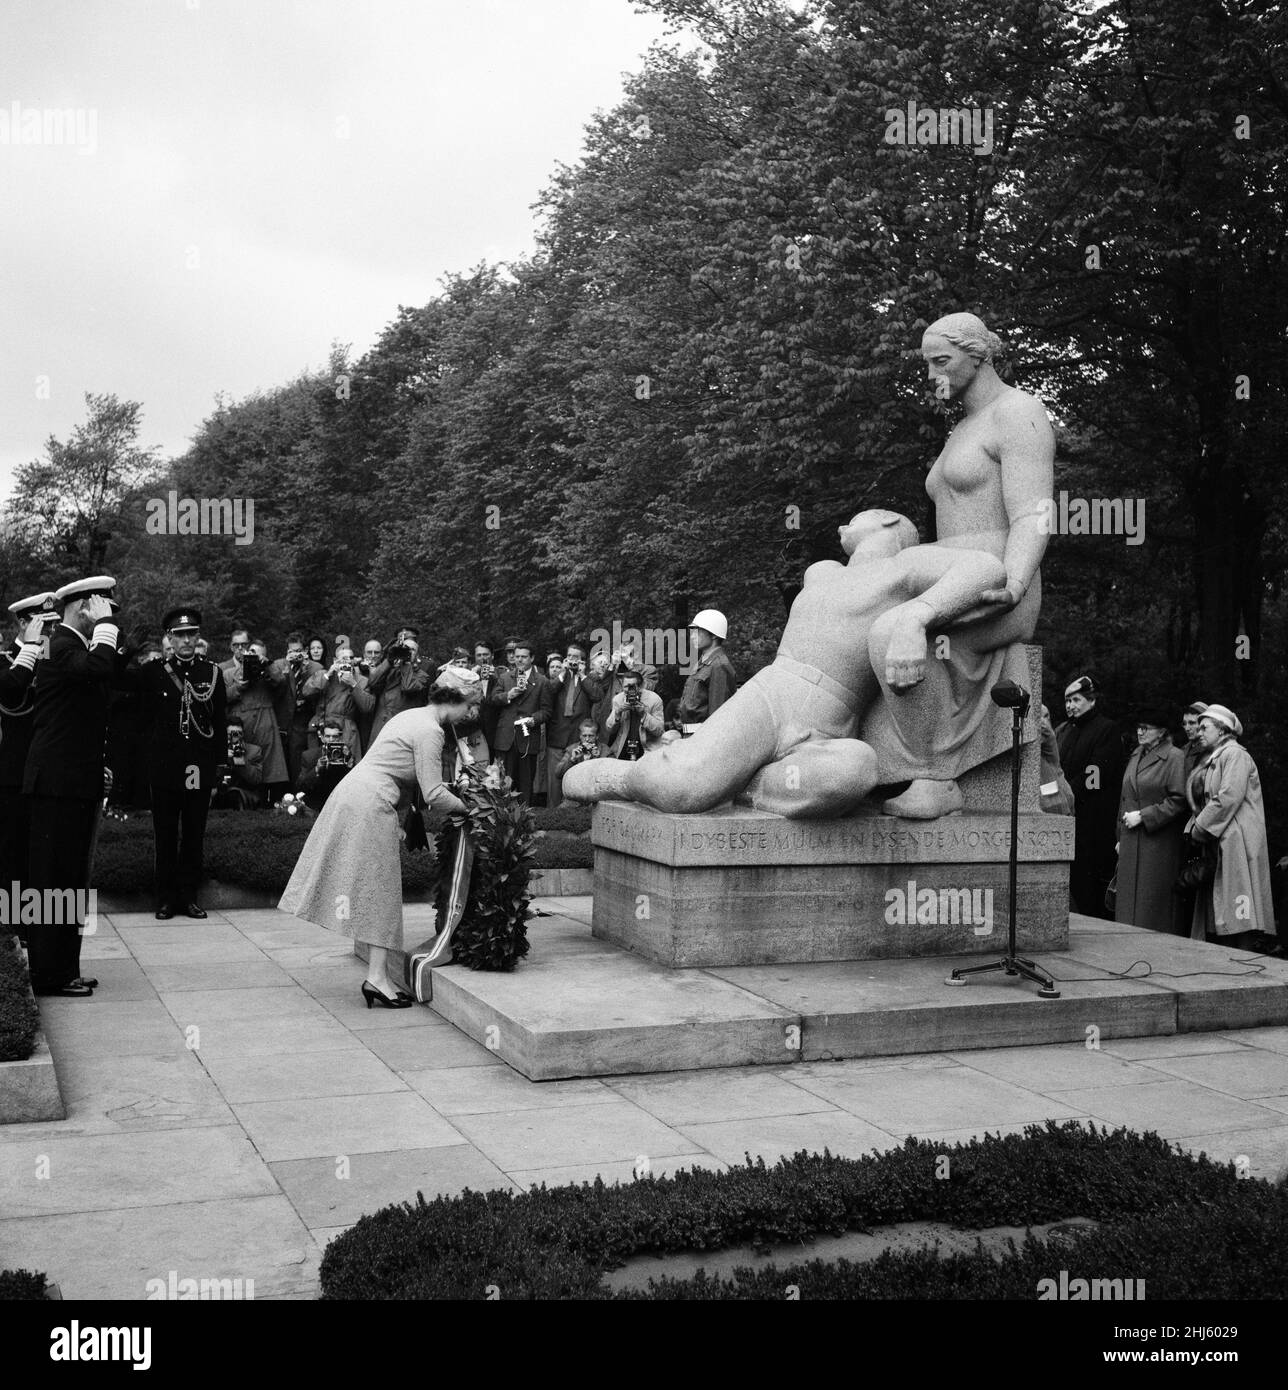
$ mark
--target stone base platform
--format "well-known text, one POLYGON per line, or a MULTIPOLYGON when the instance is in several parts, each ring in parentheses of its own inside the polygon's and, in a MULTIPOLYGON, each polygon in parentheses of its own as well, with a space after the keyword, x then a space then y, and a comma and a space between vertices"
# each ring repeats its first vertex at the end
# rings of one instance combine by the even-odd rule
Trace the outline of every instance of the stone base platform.
POLYGON ((452 966, 436 971, 432 1008, 531 1080, 614 1075, 1081 1041, 1288 1024, 1288 962, 1075 915, 1069 920, 1068 951, 1036 957, 1057 979, 1062 998, 1043 1001, 1029 983, 994 973, 955 987, 943 983, 953 966, 979 963, 978 955, 678 970, 652 962, 591 936, 589 901, 544 899, 538 905, 555 915, 530 922, 531 955, 510 974, 474 972, 452 966))
MULTIPOLYGON (((794 820, 741 806, 692 815, 667 814, 626 801, 605 801, 596 805, 591 828, 595 855, 593 935, 663 965, 681 969, 997 952, 1009 929, 1009 812, 972 810, 930 821, 910 821, 870 811, 842 819, 794 820)), ((1064 949, 1068 929, 1068 867, 1073 855, 1074 820, 1023 810, 1019 818, 1018 940, 1021 949, 1038 952, 1064 949)))

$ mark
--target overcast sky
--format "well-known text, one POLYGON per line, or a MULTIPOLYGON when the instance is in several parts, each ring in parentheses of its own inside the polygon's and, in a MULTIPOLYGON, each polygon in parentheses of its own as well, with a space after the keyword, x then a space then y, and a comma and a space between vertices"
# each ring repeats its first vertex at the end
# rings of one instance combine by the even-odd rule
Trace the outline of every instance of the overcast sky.
POLYGON ((181 454, 221 390, 237 398, 324 365, 333 340, 366 349, 398 308, 432 299, 442 274, 524 254, 533 247, 533 203, 558 163, 576 160, 587 120, 620 98, 623 72, 635 71, 664 23, 617 0, 1 0, 0 16, 0 496, 8 494, 14 468, 40 455, 50 433, 64 439, 84 417, 84 392, 111 392, 144 405, 143 443, 181 454), (77 144, 54 145, 45 111, 78 111, 77 144))

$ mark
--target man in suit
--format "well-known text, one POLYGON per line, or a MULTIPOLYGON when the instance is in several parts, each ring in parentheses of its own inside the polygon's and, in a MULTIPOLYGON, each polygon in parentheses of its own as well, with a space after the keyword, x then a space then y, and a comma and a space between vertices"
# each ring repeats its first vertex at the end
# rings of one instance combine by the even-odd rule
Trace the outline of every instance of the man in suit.
POLYGON ((522 801, 531 805, 540 745, 539 730, 551 718, 556 688, 534 666, 532 643, 526 639, 515 639, 515 674, 505 671, 499 673, 493 694, 488 697, 490 704, 499 710, 493 756, 496 761, 502 763, 522 801))
POLYGON ((563 801, 559 768, 571 748, 579 742, 580 722, 592 714, 595 703, 604 693, 602 683, 586 671, 586 651, 579 643, 570 643, 566 648, 562 678, 555 688, 552 716, 546 728, 548 806, 557 808, 563 801))
POLYGON ((27 885, 44 893, 39 922, 30 927, 30 966, 33 991, 41 996, 88 997, 95 983, 80 974, 80 946, 94 835, 104 791, 104 760, 109 686, 120 672, 120 632, 110 597, 116 582, 111 576, 96 576, 66 585, 55 592, 62 619, 51 635, 49 652, 36 681, 31 743, 22 785, 28 802, 30 833, 27 885), (51 889, 61 892, 56 904, 51 889))
POLYGON ((171 641, 172 657, 133 667, 125 677, 143 698, 148 718, 148 770, 155 841, 157 919, 167 920, 180 911, 190 918, 204 919, 207 915, 197 902, 202 866, 204 833, 219 764, 225 759, 227 745, 226 688, 221 670, 213 662, 195 655, 202 614, 189 604, 168 610, 162 624, 171 641))
POLYGON ((610 756, 634 762, 658 744, 664 731, 663 702, 655 692, 644 689, 642 673, 624 667, 619 673, 622 688, 612 699, 606 719, 610 756))
MULTIPOLYGON (((8 606, 17 623, 12 647, 0 656, 0 891, 10 891, 12 884, 26 881, 28 869, 29 827, 28 809, 22 793, 23 776, 32 734, 34 702, 33 680, 38 659, 43 655, 47 627, 60 619, 52 591, 20 600, 8 606)), ((22 945, 26 944, 25 929, 13 914, 11 919, 22 945)))
POLYGON ((501 673, 507 668, 495 666, 494 651, 490 643, 480 641, 474 645, 474 665, 478 672, 482 693, 479 720, 481 732, 487 744, 490 760, 495 744, 496 732, 501 709, 489 699, 495 693, 501 673))
POLYGON ((311 660, 305 651, 303 635, 296 630, 287 635, 287 656, 273 663, 272 669, 280 681, 277 692, 276 717, 286 756, 288 776, 292 789, 298 787, 304 753, 308 746, 309 725, 317 706, 318 698, 326 686, 326 673, 320 664, 311 660))

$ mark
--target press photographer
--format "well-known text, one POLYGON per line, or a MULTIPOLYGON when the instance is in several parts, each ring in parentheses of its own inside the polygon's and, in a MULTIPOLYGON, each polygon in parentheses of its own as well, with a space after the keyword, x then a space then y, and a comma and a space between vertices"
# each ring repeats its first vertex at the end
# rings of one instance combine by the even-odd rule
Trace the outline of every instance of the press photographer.
POLYGON ((643 688, 643 678, 640 672, 623 667, 618 673, 622 688, 612 699, 606 721, 611 756, 619 759, 635 761, 659 743, 664 730, 663 704, 660 696, 643 688))
POLYGON ((217 768, 214 794, 211 803, 212 809, 227 810, 250 810, 262 805, 264 800, 264 753, 260 746, 247 740, 240 716, 228 716, 225 755, 224 760, 217 768))
POLYGON ((373 742, 390 718, 406 709, 424 706, 430 682, 430 673, 419 655, 418 630, 405 624, 383 651, 380 659, 371 670, 366 686, 375 702, 369 743, 373 742))
POLYGON ((362 757, 362 750, 357 721, 361 714, 372 711, 376 705, 376 698, 370 693, 368 678, 361 675, 351 648, 345 647, 338 650, 332 666, 325 674, 325 685, 318 703, 318 713, 311 726, 310 747, 316 749, 319 726, 323 720, 338 727, 355 763, 362 757))
POLYGON ((299 787, 310 809, 320 811, 337 785, 352 769, 356 761, 352 749, 346 739, 339 720, 318 717, 311 730, 320 740, 319 745, 305 751, 299 787))
POLYGON ((258 640, 252 642, 244 628, 233 631, 230 644, 234 657, 221 665, 226 687, 228 710, 238 715, 245 730, 247 743, 262 748, 264 781, 270 800, 289 786, 289 772, 278 729, 275 705, 286 677, 268 663, 266 645, 258 640))
POLYGON ((273 664, 280 681, 276 698, 276 716, 285 751, 289 778, 293 787, 298 785, 303 757, 309 743, 309 729, 326 682, 326 672, 322 666, 310 659, 305 649, 303 633, 295 631, 288 634, 286 656, 273 664))
POLYGON ((553 710, 555 686, 534 668, 531 642, 520 640, 515 645, 515 675, 506 670, 498 674, 496 686, 488 700, 490 706, 499 709, 493 756, 504 767, 522 801, 531 806, 540 746, 539 729, 549 720, 553 710))

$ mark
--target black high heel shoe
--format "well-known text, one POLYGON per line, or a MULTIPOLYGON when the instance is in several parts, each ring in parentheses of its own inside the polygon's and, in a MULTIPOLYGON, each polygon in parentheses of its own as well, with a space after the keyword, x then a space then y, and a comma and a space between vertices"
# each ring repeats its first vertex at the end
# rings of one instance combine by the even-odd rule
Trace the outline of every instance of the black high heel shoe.
POLYGON ((391 999, 382 992, 372 986, 365 979, 361 987, 361 992, 367 1004, 368 1010, 377 1003, 386 1008, 408 1008, 415 1002, 412 998, 403 996, 391 999))

